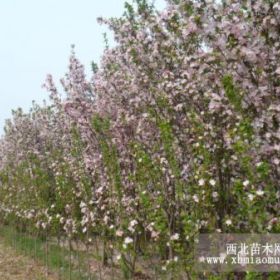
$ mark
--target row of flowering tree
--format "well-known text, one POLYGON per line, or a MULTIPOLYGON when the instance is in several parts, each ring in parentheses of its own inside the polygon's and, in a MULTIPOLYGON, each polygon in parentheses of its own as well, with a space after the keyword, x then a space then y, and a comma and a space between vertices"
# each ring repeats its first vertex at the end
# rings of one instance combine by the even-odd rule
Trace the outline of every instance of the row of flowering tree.
MULTIPOLYGON (((280 2, 276 0, 238 1, 168 0, 166 8, 160 12, 145 0, 137 0, 135 5, 126 4, 126 12, 121 18, 99 19, 114 32, 116 46, 105 50, 99 67, 93 66, 93 76, 88 82, 83 67, 72 51, 68 74, 61 80, 65 93, 61 96, 49 74, 44 86, 50 93, 50 104, 42 106, 34 105, 28 114, 16 109, 6 125, 5 133, 0 142, 0 204, 2 216, 7 221, 19 221, 34 228, 34 232, 47 232, 54 236, 64 236, 90 244, 94 239, 103 244, 103 265, 118 262, 126 277, 130 277, 146 262, 164 272, 176 275, 174 279, 192 279, 192 254, 195 237, 201 232, 279 232, 280 176, 280 2)), ((225 279, 220 275, 210 279, 225 279)))

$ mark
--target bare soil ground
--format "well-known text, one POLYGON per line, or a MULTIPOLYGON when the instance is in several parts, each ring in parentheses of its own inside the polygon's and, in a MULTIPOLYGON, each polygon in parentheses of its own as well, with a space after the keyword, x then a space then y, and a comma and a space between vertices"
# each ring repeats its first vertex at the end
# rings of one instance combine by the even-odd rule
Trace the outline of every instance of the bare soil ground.
POLYGON ((3 240, 0 237, 0 280, 58 280, 57 276, 53 274, 46 276, 46 272, 44 267, 30 258, 19 254, 12 248, 5 244, 3 240))

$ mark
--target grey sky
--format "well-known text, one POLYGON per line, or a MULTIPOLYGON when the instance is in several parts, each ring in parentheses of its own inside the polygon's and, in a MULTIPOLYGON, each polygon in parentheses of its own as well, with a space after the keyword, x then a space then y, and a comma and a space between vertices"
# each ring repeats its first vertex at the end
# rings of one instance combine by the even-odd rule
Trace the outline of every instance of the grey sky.
MULTIPOLYGON (((104 26, 100 26, 95 19, 100 16, 106 17, 119 16, 123 13, 125 0, 0 0, 0 112, 0 134, 2 134, 5 119, 11 115, 11 110, 21 106, 24 110, 29 110, 32 100, 39 102, 47 98, 47 93, 40 87, 45 79, 47 73, 52 73, 56 81, 63 76, 67 69, 69 53, 71 44, 75 44, 77 55, 81 61, 85 65, 88 73, 90 68, 90 62, 93 60, 97 62, 102 54, 104 47, 103 33, 109 30, 104 26)), ((160 8, 164 7, 164 0, 156 0, 156 5, 160 8)))

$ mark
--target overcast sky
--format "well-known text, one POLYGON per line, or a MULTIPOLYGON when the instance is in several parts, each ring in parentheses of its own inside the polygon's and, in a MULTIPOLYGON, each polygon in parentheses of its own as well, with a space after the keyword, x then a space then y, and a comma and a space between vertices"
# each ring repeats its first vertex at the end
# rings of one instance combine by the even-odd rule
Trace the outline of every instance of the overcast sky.
MULTIPOLYGON (((96 18, 100 16, 106 17, 119 16, 123 14, 125 0, 0 0, 0 103, 0 134, 2 134, 5 119, 10 118, 11 110, 20 107, 28 111, 33 100, 40 102, 47 98, 47 94, 41 86, 45 79, 47 73, 52 73, 57 82, 64 75, 67 69, 71 43, 76 45, 75 49, 78 57, 86 67, 88 73, 90 73, 90 65, 92 60, 98 62, 104 49, 103 33, 108 31, 106 27, 98 25, 96 18)), ((160 9, 164 7, 164 0, 156 0, 156 6, 160 9)))

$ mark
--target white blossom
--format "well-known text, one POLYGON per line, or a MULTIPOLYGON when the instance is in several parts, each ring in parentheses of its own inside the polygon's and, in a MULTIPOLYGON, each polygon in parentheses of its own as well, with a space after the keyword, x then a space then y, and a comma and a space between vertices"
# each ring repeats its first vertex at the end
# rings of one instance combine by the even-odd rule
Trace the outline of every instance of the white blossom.
POLYGON ((116 236, 121 237, 123 236, 124 232, 121 230, 117 230, 116 232, 116 236))
POLYGON ((231 219, 227 219, 225 222, 226 225, 228 226, 232 225, 232 220, 231 219))
POLYGON ((197 195, 195 195, 197 194, 193 195, 193 197, 192 197, 195 202, 198 203, 199 201, 199 199, 197 195))
POLYGON ((248 194, 248 197, 251 202, 254 198, 254 195, 252 194, 248 194))
POLYGON ((256 194, 259 196, 263 196, 264 195, 264 191, 259 189, 259 190, 256 191, 256 194))
POLYGON ((125 245, 126 244, 130 244, 133 243, 133 239, 130 237, 126 237, 124 240, 125 245))
POLYGON ((210 183, 211 186, 215 186, 216 185, 216 181, 214 179, 210 179, 209 183, 210 183))
POLYGON ((174 240, 172 241, 176 240, 179 240, 180 236, 178 233, 173 234, 170 238, 170 240, 174 240))
POLYGON ((213 192, 212 195, 213 198, 217 198, 219 196, 218 192, 213 192))
POLYGON ((248 186, 250 182, 248 181, 250 180, 247 180, 243 181, 243 186, 246 187, 248 186))
POLYGON ((203 179, 199 179, 198 184, 200 185, 198 186, 203 186, 205 184, 205 180, 203 179))

